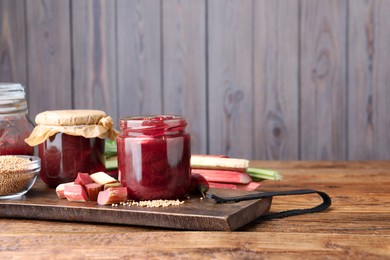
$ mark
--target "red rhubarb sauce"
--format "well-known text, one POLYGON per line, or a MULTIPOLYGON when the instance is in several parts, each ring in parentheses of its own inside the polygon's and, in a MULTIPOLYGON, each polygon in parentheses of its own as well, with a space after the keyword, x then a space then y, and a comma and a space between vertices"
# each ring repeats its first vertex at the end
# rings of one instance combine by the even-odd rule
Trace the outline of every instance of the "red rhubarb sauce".
POLYGON ((49 187, 54 188, 60 184, 74 181, 79 172, 88 173, 92 173, 106 170, 100 159, 104 153, 104 140, 99 138, 87 138, 80 136, 73 136, 61 133, 57 133, 54 138, 50 138, 41 144, 40 144, 38 149, 41 160, 41 168, 40 177, 49 187))
POLYGON ((0 155, 34 155, 34 147, 29 146, 24 140, 26 138, 30 135, 31 129, 32 127, 28 121, 25 114, 22 113, 18 114, 14 114, 6 116, 0 116, 0 155))
POLYGON ((187 124, 184 118, 177 116, 172 116, 162 115, 160 116, 138 117, 124 117, 120 121, 121 134, 117 137, 118 157, 118 168, 120 181, 122 185, 128 188, 128 199, 141 200, 166 199, 174 199, 182 197, 188 190, 190 183, 190 135, 184 131, 187 124))

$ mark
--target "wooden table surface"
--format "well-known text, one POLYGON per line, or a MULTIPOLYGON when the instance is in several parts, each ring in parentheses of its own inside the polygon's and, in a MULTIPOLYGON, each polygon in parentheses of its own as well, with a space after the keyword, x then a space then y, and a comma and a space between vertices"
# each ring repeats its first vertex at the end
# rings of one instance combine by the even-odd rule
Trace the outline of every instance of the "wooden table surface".
MULTIPOLYGON (((71 258, 92 259, 140 258, 144 259, 173 258, 207 259, 211 258, 236 259, 272 258, 329 259, 390 259, 390 162, 378 161, 360 162, 305 162, 291 161, 285 162, 256 161, 250 163, 253 166, 278 169, 285 176, 281 182, 269 181, 264 182, 260 190, 267 191, 285 190, 307 188, 320 190, 326 192, 331 196, 333 204, 326 212, 303 215, 265 221, 255 221, 234 232, 206 232, 186 231, 130 226, 94 224, 32 220, 10 219, 0 219, 0 258, 4 259, 29 257, 39 259, 67 259, 71 258)), ((321 201, 317 194, 289 197, 275 197, 270 212, 314 206, 321 201)))

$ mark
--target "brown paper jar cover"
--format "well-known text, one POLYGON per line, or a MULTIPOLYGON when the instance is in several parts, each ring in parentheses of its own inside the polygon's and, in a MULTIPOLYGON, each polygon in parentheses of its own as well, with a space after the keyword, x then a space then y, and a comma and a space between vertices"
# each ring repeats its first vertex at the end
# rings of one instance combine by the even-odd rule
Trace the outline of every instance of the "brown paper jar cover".
POLYGON ((82 136, 86 138, 93 138, 98 137, 102 139, 107 138, 114 140, 118 134, 118 131, 114 129, 114 123, 111 117, 107 115, 104 111, 98 110, 54 110, 50 111, 46 111, 38 114, 35 119, 37 125, 25 142, 32 146, 38 145, 58 133, 63 133, 75 136, 82 136))

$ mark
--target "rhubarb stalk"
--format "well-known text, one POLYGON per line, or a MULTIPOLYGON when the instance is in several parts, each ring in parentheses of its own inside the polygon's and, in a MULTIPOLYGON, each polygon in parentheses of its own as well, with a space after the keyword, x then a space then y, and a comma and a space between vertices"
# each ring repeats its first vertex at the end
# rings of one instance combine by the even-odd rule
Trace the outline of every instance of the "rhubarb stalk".
POLYGON ((210 156, 206 156, 192 155, 190 160, 191 168, 195 169, 209 169, 228 170, 245 172, 249 165, 249 160, 244 159, 230 158, 223 158, 210 156))
POLYGON ((246 172, 256 181, 259 180, 259 181, 264 180, 280 180, 282 179, 282 175, 277 171, 276 170, 264 169, 248 167, 246 172))
POLYGON ((251 177, 246 173, 245 172, 231 171, 224 170, 202 169, 192 169, 192 174, 199 174, 203 176, 207 181, 215 182, 232 183, 246 184, 252 181, 251 177))
POLYGON ((231 189, 240 190, 255 191, 261 184, 262 183, 256 182, 251 182, 247 184, 239 184, 225 183, 213 182, 209 182, 210 189, 211 188, 220 188, 231 189))

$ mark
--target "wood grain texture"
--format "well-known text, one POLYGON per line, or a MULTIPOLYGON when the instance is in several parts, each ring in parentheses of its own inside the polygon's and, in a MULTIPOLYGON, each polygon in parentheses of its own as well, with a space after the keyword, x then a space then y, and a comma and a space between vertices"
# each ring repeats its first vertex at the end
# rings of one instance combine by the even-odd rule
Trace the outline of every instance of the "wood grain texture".
POLYGON ((346 148, 346 125, 347 120, 346 109, 346 39, 346 1, 331 0, 319 1, 304 0, 301 5, 301 84, 301 155, 304 160, 317 159, 330 160, 334 159, 343 160, 347 157, 346 148))
POLYGON ((30 1, 26 1, 27 37, 28 77, 29 97, 28 101, 30 105, 30 115, 34 118, 37 113, 47 110, 58 109, 67 109, 72 108, 71 52, 70 15, 70 6, 68 0, 61 1, 61 0, 52 1, 46 0, 34 0, 30 1))
POLYGON ((25 9, 24 0, 4 0, 0 2, 0 82, 15 82, 20 83, 26 87, 27 82, 26 61, 26 50, 25 27, 24 13, 25 9))
POLYGON ((388 87, 390 82, 390 77, 387 64, 390 59, 390 34, 388 30, 390 23, 387 15, 390 10, 390 3, 387 1, 355 1, 350 5, 349 26, 349 42, 351 43, 348 50, 349 66, 348 76, 349 80, 348 118, 349 123, 348 136, 348 143, 349 159, 353 160, 364 159, 390 159, 390 134, 389 136, 390 120, 389 114, 390 108, 390 88, 388 87))
POLYGON ((205 1, 195 1, 170 0, 162 2, 163 12, 163 63, 164 113, 169 114, 177 114, 182 115, 187 119, 188 125, 187 129, 191 134, 191 149, 193 153, 207 153, 207 147, 206 138, 207 134, 206 124, 207 122, 206 99, 206 29, 205 25, 206 21, 206 5, 205 1))
POLYGON ((252 99, 253 95, 252 66, 252 28, 253 24, 252 15, 253 2, 248 0, 238 1, 221 0, 221 1, 208 1, 208 60, 209 68, 208 87, 209 141, 209 153, 224 154, 234 157, 252 158, 253 154, 253 108, 252 99))
POLYGON ((254 159, 260 159, 282 160, 299 158, 299 115, 298 110, 299 104, 298 77, 299 73, 298 68, 298 36, 299 14, 298 1, 285 1, 262 0, 255 2, 255 15, 254 32, 255 36, 254 47, 254 95, 253 99, 254 109, 253 121, 255 130, 255 140, 254 159))
POLYGON ((104 111, 113 118, 116 123, 118 121, 117 102, 116 53, 116 32, 115 28, 116 24, 116 9, 115 1, 72 1, 72 22, 73 74, 74 102, 74 108, 79 109, 99 109, 104 111))
POLYGON ((119 114, 121 116, 155 114, 162 113, 161 57, 161 2, 157 0, 138 1, 132 0, 118 0, 117 5, 118 52, 117 56, 118 68, 117 67, 119 114))
MULTIPOLYGON (((216 201, 203 199, 200 195, 190 195, 188 199, 181 199, 185 203, 179 206, 163 207, 157 207, 153 208, 121 205, 114 207, 110 205, 98 205, 96 201, 91 201, 84 203, 74 202, 70 202, 65 199, 59 199, 56 194, 54 189, 49 189, 43 182, 39 180, 30 191, 28 195, 21 199, 0 201, 0 217, 7 217, 82 222, 150 226, 189 230, 201 230, 230 231, 235 230, 247 224, 262 215, 268 212, 271 204, 272 198, 268 198, 241 202, 230 204, 218 204, 214 202, 216 201)), ((244 191, 218 189, 209 191, 218 196, 227 197, 243 195, 249 193, 244 191)))
POLYGON ((214 232, 150 232, 135 233, 125 232, 113 234, 107 233, 103 234, 85 233, 65 234, 58 233, 29 236, 13 235, 3 235, 2 256, 7 257, 19 258, 28 255, 31 259, 52 258, 68 259, 81 257, 91 259, 102 258, 171 259, 184 258, 199 259, 203 258, 210 259, 257 259, 261 258, 274 259, 294 259, 305 257, 312 259, 355 259, 359 258, 368 259, 386 259, 389 252, 388 245, 390 241, 388 236, 357 235, 335 234, 318 234, 313 237, 306 233, 288 234, 281 232, 242 233, 214 232), (43 243, 39 248, 31 243, 31 239, 43 243))
MULTIPOLYGON (((332 197, 332 205, 330 209, 321 213, 302 215, 267 221, 254 221, 235 232, 199 232, 117 225, 112 224, 108 225, 49 221, 25 220, 0 218, 0 256, 5 259, 10 258, 19 258, 27 256, 34 258, 77 258, 81 255, 85 258, 143 258, 238 259, 280 258, 295 259, 387 259, 390 254, 390 192, 388 188, 390 184, 390 161, 356 161, 352 162, 308 161, 251 161, 251 165, 266 167, 279 170, 285 176, 281 182, 265 181, 261 189, 265 191, 285 190, 303 188, 310 188, 325 191, 332 197)), ((318 204, 318 197, 311 195, 278 197, 273 199, 271 212, 318 204)))

